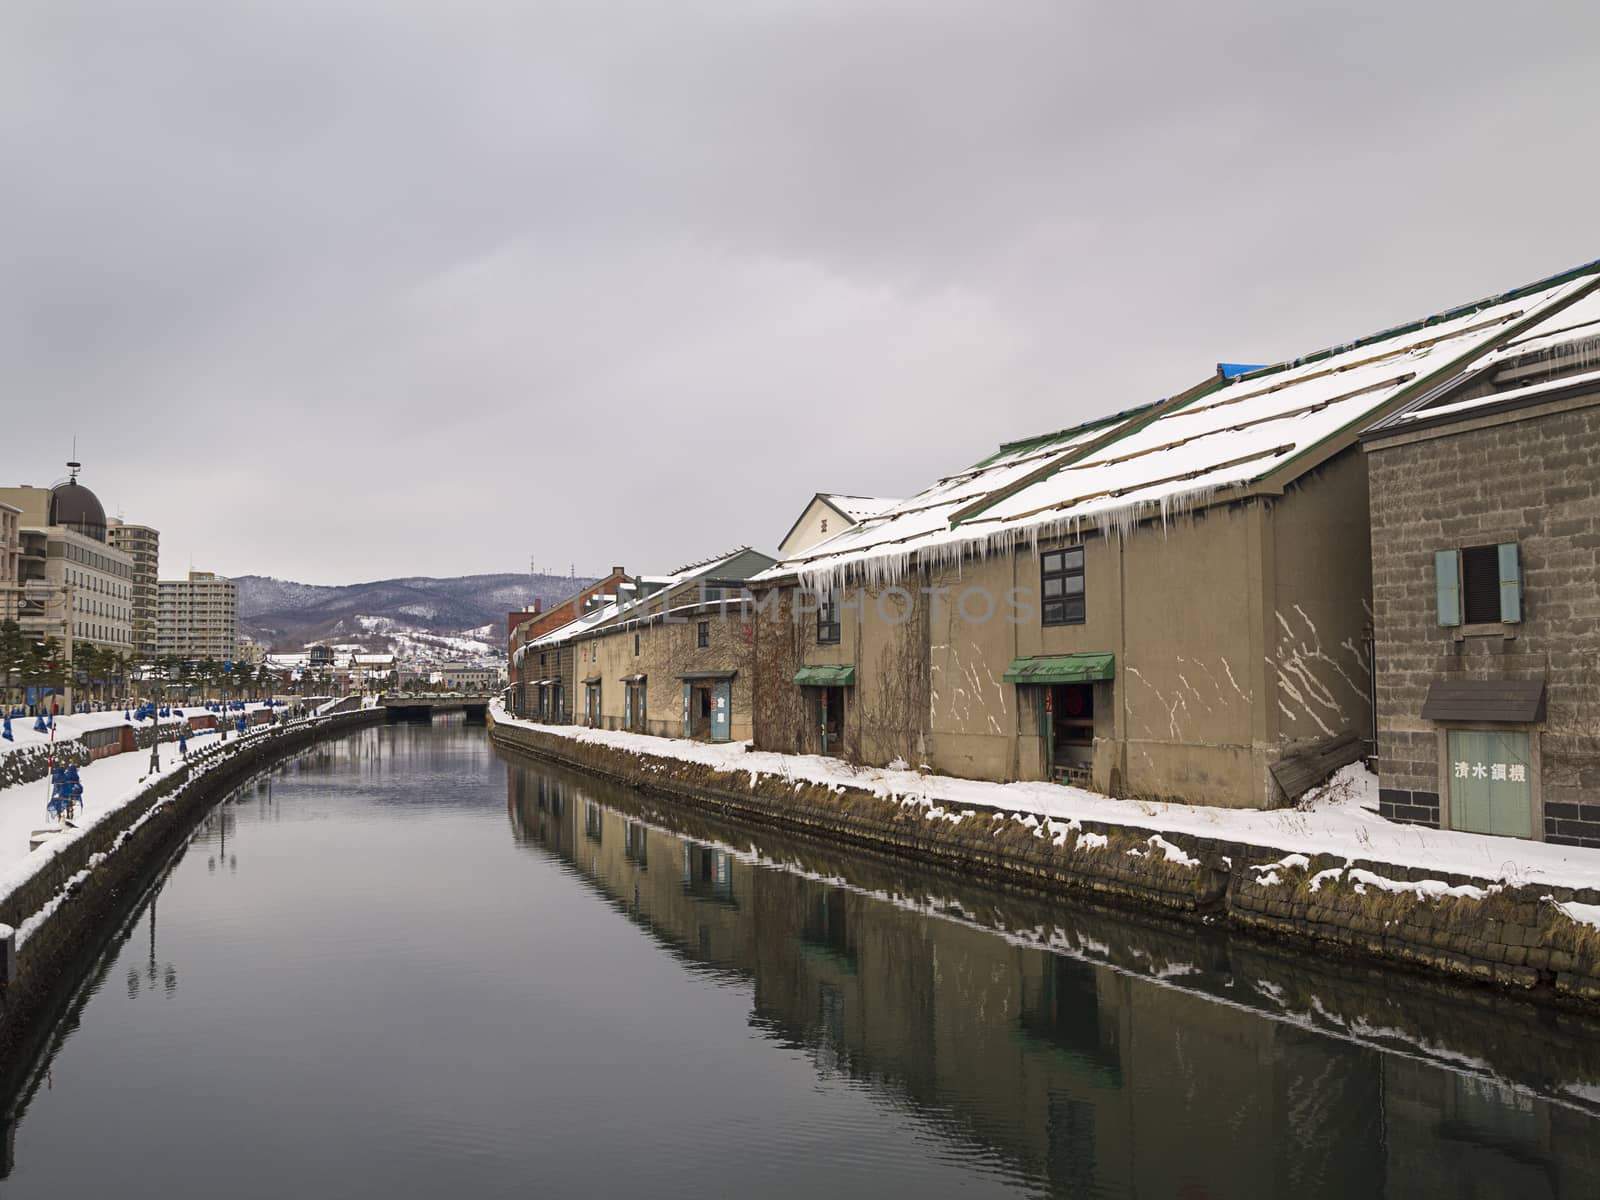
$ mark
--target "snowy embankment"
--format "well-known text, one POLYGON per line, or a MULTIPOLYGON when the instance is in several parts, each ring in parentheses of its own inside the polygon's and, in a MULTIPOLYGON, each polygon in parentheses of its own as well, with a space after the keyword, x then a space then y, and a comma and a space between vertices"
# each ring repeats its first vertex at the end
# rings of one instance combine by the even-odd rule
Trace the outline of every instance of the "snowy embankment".
MULTIPOLYGON (((34 831, 57 828, 45 812, 51 786, 48 778, 0 789, 0 898, 7 895, 22 882, 32 877, 43 864, 148 790, 151 786, 181 770, 185 762, 174 741, 160 744, 160 773, 151 775, 149 748, 114 755, 79 767, 84 799, 70 826, 53 835, 36 850, 29 849, 34 831)), ((217 731, 196 731, 188 734, 190 772, 202 774, 227 759, 226 753, 214 752, 249 744, 275 726, 261 725, 241 735, 230 730, 225 741, 217 731)), ((68 729, 67 721, 88 721, 113 714, 91 714, 84 717, 61 718, 58 741, 66 731, 81 737, 82 728, 68 729)), ((164 728, 184 720, 173 718, 163 721, 164 728)), ((205 710, 191 710, 198 716, 205 710)))
MULTIPOLYGON (((761 777, 858 791, 926 810, 928 816, 958 823, 971 816, 1001 811, 1059 843, 1086 821, 1148 831, 1153 835, 1177 833, 1282 851, 1290 866, 1291 856, 1324 854, 1447 875, 1468 875, 1495 884, 1600 889, 1600 851, 1521 840, 1393 824, 1377 814, 1377 779, 1358 764, 1347 767, 1295 808, 1269 811, 1219 808, 1116 799, 1059 784, 1032 782, 1002 784, 923 774, 909 769, 858 767, 830 758, 756 751, 747 743, 713 744, 623 732, 533 723, 510 716, 498 701, 492 713, 495 723, 749 776, 752 790, 761 777)), ((1600 926, 1600 906, 1573 905, 1569 917, 1600 926)), ((1384 885, 1433 892, 1449 887, 1441 879, 1403 885, 1385 878, 1384 885)), ((1149 843, 1172 859, 1175 849, 1152 835, 1149 843)), ((1078 844, 1098 835, 1078 832, 1078 844)))
MULTIPOLYGON (((79 740, 88 732, 131 724, 137 729, 148 729, 148 720, 134 723, 123 710, 96 713, 63 715, 56 717, 55 740, 57 744, 79 740)), ((0 756, 49 743, 51 739, 49 732, 39 732, 34 730, 34 717, 13 717, 11 721, 12 729, 12 740, 0 740, 0 756)), ((167 728, 183 724, 188 717, 177 715, 175 710, 172 715, 160 719, 161 727, 167 728)), ((200 715, 207 710, 198 705, 183 711, 200 715)))

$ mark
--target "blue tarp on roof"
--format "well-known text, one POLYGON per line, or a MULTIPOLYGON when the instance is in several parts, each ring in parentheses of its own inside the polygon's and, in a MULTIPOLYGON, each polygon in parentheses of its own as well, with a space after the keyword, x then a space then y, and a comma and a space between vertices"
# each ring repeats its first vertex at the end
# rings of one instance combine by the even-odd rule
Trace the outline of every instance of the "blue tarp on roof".
POLYGON ((1218 363, 1218 370, 1224 379, 1232 379, 1259 369, 1266 364, 1218 363))

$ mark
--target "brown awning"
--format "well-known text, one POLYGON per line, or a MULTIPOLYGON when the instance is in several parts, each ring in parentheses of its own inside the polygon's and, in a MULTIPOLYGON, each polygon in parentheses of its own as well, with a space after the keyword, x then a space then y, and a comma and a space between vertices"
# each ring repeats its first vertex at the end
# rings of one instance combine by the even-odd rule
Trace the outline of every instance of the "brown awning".
POLYGON ((1437 721, 1470 722, 1531 723, 1542 722, 1545 716, 1545 680, 1484 680, 1453 679, 1433 681, 1420 715, 1425 719, 1437 721))

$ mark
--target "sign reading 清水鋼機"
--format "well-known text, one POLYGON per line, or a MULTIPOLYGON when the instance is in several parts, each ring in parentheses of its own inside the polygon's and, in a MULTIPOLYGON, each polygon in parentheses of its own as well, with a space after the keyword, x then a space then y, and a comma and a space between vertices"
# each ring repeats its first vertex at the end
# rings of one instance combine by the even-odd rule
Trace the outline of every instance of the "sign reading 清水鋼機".
POLYGON ((1527 733, 1473 730, 1451 730, 1448 735, 1448 781, 1451 828, 1464 831, 1527 837, 1532 836, 1532 800, 1529 740, 1527 733))

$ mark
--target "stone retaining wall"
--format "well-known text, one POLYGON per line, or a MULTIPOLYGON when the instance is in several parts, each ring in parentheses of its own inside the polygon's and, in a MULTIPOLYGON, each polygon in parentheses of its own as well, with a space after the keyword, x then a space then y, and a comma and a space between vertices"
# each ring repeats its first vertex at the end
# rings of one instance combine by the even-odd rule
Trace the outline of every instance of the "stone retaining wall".
POLYGON ((17 953, 15 977, 0 992, 0 1095, 7 1094, 13 1073, 33 1057, 25 1048, 44 1032, 36 1018, 72 986, 71 972, 64 969, 103 931, 108 916, 129 899, 129 890, 164 860, 188 832, 196 817, 231 787, 263 765, 315 743, 383 720, 382 710, 373 709, 296 723, 252 738, 219 765, 203 773, 183 769, 161 780, 140 798, 122 807, 41 864, 41 869, 0 900, 0 924, 18 927, 65 891, 71 896, 34 930, 17 953), (108 856, 78 879, 98 854, 108 856))
POLYGON ((1557 903, 1600 904, 1600 891, 1533 886, 1508 888, 1494 882, 1370 861, 1286 854, 1278 849, 1091 821, 1073 822, 1055 833, 1007 812, 973 807, 966 818, 954 822, 916 805, 774 775, 726 771, 492 720, 491 737, 501 747, 574 767, 696 807, 1008 884, 1156 909, 1193 918, 1225 920, 1237 929, 1510 989, 1531 998, 1600 1008, 1600 929, 1569 919, 1557 903))

